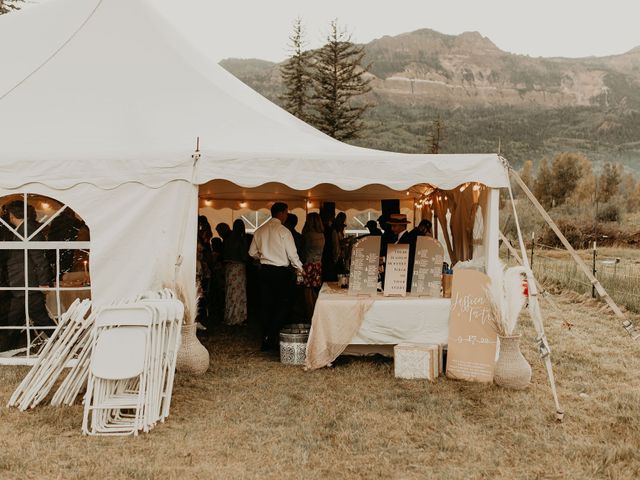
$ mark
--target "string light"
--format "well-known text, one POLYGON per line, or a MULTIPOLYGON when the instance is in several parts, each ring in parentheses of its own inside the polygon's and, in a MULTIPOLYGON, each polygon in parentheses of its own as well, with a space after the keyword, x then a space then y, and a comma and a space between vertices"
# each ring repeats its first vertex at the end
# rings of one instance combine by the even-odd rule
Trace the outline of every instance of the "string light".
POLYGON ((243 201, 239 203, 240 208, 244 208, 243 209, 247 207, 248 203, 245 201, 243 201))
POLYGON ((212 200, 207 200, 209 199, 205 200, 204 201, 204 205, 207 207, 211 207, 213 204, 212 200))

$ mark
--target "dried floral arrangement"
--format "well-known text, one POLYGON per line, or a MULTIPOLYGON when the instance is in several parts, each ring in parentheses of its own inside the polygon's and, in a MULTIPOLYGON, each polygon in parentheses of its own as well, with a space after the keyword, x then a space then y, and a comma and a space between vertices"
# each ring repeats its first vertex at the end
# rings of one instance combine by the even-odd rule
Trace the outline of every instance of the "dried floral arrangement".
POLYGON ((498 278, 493 281, 490 289, 486 291, 490 310, 492 323, 498 335, 505 337, 514 335, 517 325, 520 313, 525 304, 527 299, 523 292, 522 282, 523 276, 527 274, 524 267, 513 267, 508 269, 503 273, 502 278, 498 278))

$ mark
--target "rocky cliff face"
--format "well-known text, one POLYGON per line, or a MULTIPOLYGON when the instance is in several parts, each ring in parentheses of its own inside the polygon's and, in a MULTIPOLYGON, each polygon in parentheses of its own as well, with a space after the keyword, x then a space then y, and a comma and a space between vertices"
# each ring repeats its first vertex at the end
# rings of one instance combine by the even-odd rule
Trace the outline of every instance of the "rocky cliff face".
POLYGON ((421 30, 394 37, 383 37, 366 45, 367 59, 373 64, 374 86, 378 93, 386 97, 394 97, 394 101, 408 101, 415 104, 428 104, 451 108, 463 106, 489 107, 500 105, 551 108, 578 106, 608 105, 624 100, 640 106, 640 48, 614 57, 580 59, 536 58, 502 52, 487 38, 476 32, 468 32, 455 37, 428 30, 421 30), (620 91, 620 83, 636 87, 638 91, 620 91))

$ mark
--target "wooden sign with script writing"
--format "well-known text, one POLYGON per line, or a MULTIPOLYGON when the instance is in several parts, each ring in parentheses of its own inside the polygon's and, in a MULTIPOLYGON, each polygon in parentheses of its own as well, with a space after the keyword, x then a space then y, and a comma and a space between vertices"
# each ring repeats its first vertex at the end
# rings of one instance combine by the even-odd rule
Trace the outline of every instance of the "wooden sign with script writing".
POLYGON ((411 291, 412 295, 420 295, 438 297, 440 296, 442 267, 444 256, 442 244, 430 237, 418 236, 416 242, 416 249, 411 291))
POLYGON ((387 248, 385 271, 384 296, 397 295, 406 296, 406 292, 408 269, 409 252, 410 246, 407 244, 389 244, 387 248))
POLYGON ((358 295, 365 294, 372 295, 376 294, 379 270, 379 256, 381 241, 381 236, 368 236, 356 241, 352 248, 350 265, 349 284, 348 295, 358 295))
POLYGON ((494 374, 496 350, 497 335, 491 321, 491 312, 486 292, 490 285, 491 281, 489 277, 483 273, 473 270, 465 270, 461 269, 454 272, 452 289, 448 344, 447 367, 446 375, 450 378, 481 382, 492 382, 494 374))

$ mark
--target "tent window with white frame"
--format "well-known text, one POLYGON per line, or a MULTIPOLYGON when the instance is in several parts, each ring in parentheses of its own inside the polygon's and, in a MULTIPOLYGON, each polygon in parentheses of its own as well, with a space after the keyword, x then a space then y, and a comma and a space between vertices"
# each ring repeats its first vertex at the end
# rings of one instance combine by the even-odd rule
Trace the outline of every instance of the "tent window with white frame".
POLYGON ((55 327, 61 315, 76 298, 90 298, 91 292, 89 270, 90 239, 88 226, 68 205, 47 196, 25 193, 0 196, 0 358, 29 357, 36 355, 47 337, 55 327))

